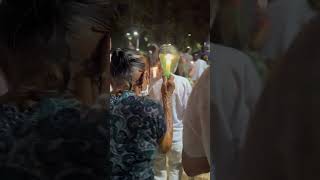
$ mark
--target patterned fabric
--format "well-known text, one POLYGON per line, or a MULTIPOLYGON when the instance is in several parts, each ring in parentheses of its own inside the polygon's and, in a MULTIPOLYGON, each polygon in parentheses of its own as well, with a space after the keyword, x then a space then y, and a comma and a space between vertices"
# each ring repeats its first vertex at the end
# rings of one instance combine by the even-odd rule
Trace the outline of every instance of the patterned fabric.
POLYGON ((125 92, 119 96, 111 95, 110 110, 111 116, 110 129, 111 133, 110 142, 110 158, 112 166, 112 179, 117 180, 145 180, 154 179, 153 165, 152 162, 155 158, 155 154, 158 148, 160 138, 162 138, 166 131, 165 119, 163 110, 160 104, 148 98, 135 96, 134 92, 125 92))
POLYGON ((86 179, 104 179, 108 175, 105 168, 105 160, 108 148, 106 143, 107 131, 106 124, 101 120, 106 118, 106 112, 82 107, 80 103, 73 99, 55 98, 44 98, 26 110, 21 110, 14 104, 0 104, 0 173, 1 179, 9 179, 13 180, 18 179, 33 179, 50 180, 57 179, 61 180, 86 179))

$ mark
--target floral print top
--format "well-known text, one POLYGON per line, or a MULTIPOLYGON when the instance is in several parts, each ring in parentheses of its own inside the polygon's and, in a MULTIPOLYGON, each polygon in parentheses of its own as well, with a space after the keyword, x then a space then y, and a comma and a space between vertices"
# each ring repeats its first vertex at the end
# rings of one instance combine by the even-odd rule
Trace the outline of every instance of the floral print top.
POLYGON ((154 179, 153 165, 153 161, 158 148, 159 142, 166 132, 166 127, 164 114, 162 106, 158 103, 146 97, 140 97, 129 91, 125 91, 120 96, 111 95, 110 100, 110 147, 110 158, 112 169, 111 179, 116 180, 145 180, 154 179))
POLYGON ((16 179, 49 180, 57 179, 61 180, 66 179, 105 179, 108 174, 107 169, 105 169, 105 160, 109 144, 106 143, 107 131, 108 129, 104 122, 106 118, 106 111, 95 110, 83 107, 79 102, 73 99, 55 97, 53 98, 43 98, 34 105, 23 110, 19 109, 15 104, 0 104, 0 173, 1 179, 16 179))

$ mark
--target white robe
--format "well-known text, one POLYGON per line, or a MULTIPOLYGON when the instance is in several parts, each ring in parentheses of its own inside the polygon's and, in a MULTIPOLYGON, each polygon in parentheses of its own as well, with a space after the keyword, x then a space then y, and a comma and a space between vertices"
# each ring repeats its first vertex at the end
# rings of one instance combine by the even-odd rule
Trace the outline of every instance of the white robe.
POLYGON ((193 81, 197 81, 201 76, 204 71, 208 68, 208 66, 207 62, 201 59, 198 59, 194 64, 193 66, 194 70, 194 74, 192 75, 192 79, 193 81))
POLYGON ((267 38, 265 45, 262 49, 261 53, 268 58, 273 59, 278 58, 284 54, 289 47, 296 36, 302 29, 303 25, 304 25, 316 14, 309 6, 307 0, 276 0, 270 3, 268 9, 268 18, 270 19, 271 27, 270 32, 267 38))

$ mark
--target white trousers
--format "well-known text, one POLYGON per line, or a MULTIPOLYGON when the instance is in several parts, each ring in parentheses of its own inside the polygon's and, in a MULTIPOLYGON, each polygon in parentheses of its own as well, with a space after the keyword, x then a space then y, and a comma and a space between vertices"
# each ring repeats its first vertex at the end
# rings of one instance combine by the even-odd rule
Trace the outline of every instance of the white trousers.
POLYGON ((155 180, 181 180, 183 170, 182 165, 182 152, 183 146, 182 139, 181 141, 172 143, 172 147, 171 150, 167 153, 166 154, 158 153, 155 159, 154 166, 155 176, 155 180))

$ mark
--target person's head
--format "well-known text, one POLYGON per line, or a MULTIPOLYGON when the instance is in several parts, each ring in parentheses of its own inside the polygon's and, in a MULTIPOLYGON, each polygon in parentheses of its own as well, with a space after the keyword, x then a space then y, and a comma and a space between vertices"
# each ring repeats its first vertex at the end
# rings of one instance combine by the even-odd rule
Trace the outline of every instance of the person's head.
POLYGON ((201 54, 201 59, 206 61, 210 60, 208 58, 208 55, 205 53, 201 54))
POLYGON ((112 79, 111 82, 114 91, 118 91, 133 90, 138 94, 145 89, 149 80, 149 65, 148 60, 145 56, 138 52, 133 50, 125 50, 117 49, 112 53, 110 70, 112 79))
POLYGON ((191 47, 187 47, 184 51, 184 53, 191 54, 192 52, 192 48, 191 47))
POLYGON ((195 60, 196 62, 199 58, 199 52, 196 52, 192 54, 194 62, 195 60))
POLYGON ((94 63, 99 56, 97 51, 102 52, 98 47, 103 39, 110 31, 110 26, 114 11, 112 5, 106 1, 92 0, 73 0, 63 1, 49 0, 45 1, 37 0, 27 0, 23 1, 11 0, 3 0, 0 4, 0 46, 1 58, 0 63, 8 79, 9 90, 16 89, 22 86, 34 86, 35 88, 52 89, 62 89, 66 88, 70 72, 69 64, 72 59, 78 64, 82 64, 89 59, 94 63))
POLYGON ((159 60, 159 46, 156 44, 152 44, 149 46, 150 54, 150 65, 153 67, 157 66, 157 64, 159 60))

